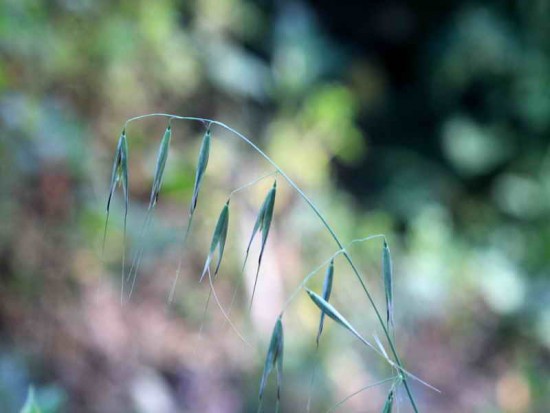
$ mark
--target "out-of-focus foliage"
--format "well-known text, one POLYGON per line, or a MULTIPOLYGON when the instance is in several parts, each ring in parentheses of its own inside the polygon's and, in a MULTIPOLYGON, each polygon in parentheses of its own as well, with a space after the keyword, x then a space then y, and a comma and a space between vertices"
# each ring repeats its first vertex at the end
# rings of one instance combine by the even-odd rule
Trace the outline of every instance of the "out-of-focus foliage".
MULTIPOLYGON (((273 169, 227 133, 214 128, 211 153, 189 247, 182 252, 181 239, 187 221, 202 125, 174 121, 172 142, 153 228, 146 238, 145 254, 132 302, 121 306, 119 296, 123 230, 122 199, 117 193, 105 255, 101 257, 101 236, 113 151, 125 120, 139 114, 163 112, 220 119, 253 138, 315 200, 344 241, 384 232, 392 248, 396 339, 409 369, 444 391, 441 395, 414 385, 423 411, 472 412, 543 412, 548 407, 550 331, 550 2, 543 0, 467 2, 456 0, 437 5, 429 0, 378 2, 207 0, 179 1, 5 0, 0 3, 0 217, 0 412, 19 412, 31 382, 43 412, 95 412, 256 411, 258 387, 270 333, 283 304, 305 274, 336 251, 328 235, 292 190, 279 179, 277 203, 252 314, 246 312, 256 268, 250 264, 232 316, 255 345, 251 351, 228 329, 214 303, 201 327, 207 287, 197 284, 215 222, 229 191, 273 169), (173 307, 166 309, 166 298, 181 255, 185 263, 173 307)), ((311 391, 313 412, 323 411, 356 390, 387 376, 382 364, 330 320, 326 320, 319 352, 314 351, 320 312, 303 296, 285 314, 285 376, 282 411, 303 411, 311 391), (315 392, 309 388, 315 369, 315 392)), ((128 125, 130 185, 129 256, 136 249, 153 177, 157 145, 167 122, 151 118, 128 125)), ((224 307, 230 303, 257 209, 272 183, 267 180, 243 192, 233 201, 226 250, 217 286, 224 307)), ((338 260, 331 301, 366 338, 376 332, 373 316, 344 262, 338 260)), ((382 309, 385 295, 380 270, 381 240, 349 247, 382 309)), ((350 399, 341 411, 381 410, 388 389, 380 386, 350 399)), ((265 407, 276 399, 272 382, 266 387, 265 407)), ((404 411, 409 406, 398 392, 395 403, 404 411)), ((322 274, 308 285, 320 292, 322 274)))

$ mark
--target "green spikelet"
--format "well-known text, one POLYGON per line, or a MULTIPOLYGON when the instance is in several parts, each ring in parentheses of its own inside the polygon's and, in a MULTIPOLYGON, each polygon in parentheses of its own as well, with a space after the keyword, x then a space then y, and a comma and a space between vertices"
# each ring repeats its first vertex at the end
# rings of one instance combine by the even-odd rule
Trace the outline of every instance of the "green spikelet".
POLYGON ((207 257, 201 276, 200 281, 202 281, 209 268, 211 262, 216 249, 218 249, 218 260, 215 271, 216 276, 221 264, 228 230, 229 216, 229 204, 230 200, 228 199, 220 214, 213 234, 208 256, 207 257))
POLYGON ((190 207, 190 215, 193 215, 197 205, 201 184, 208 164, 210 148, 211 139, 211 135, 210 128, 208 128, 204 136, 202 141, 198 159, 194 186, 192 199, 190 207))
POLYGON ((282 384, 284 337, 282 321, 282 315, 280 315, 275 324, 272 335, 266 358, 263 372, 260 384, 259 397, 261 401, 266 386, 268 377, 275 366, 277 367, 277 400, 280 400, 282 384))
MULTIPOLYGON (((329 301, 332 289, 333 280, 334 274, 334 259, 332 259, 326 272, 324 281, 323 285, 323 289, 322 298, 327 302, 329 301)), ((323 328, 325 315, 324 311, 322 311, 316 339, 317 346, 319 345, 319 341, 323 328)))
POLYGON ((257 270, 250 302, 250 307, 252 306, 262 261, 263 256, 271 225, 273 216, 277 185, 275 180, 272 188, 271 188, 263 202, 258 214, 253 230, 246 252, 245 261, 243 266, 244 267, 248 258, 250 247, 258 231, 260 231, 262 235, 261 247, 258 262, 257 270))

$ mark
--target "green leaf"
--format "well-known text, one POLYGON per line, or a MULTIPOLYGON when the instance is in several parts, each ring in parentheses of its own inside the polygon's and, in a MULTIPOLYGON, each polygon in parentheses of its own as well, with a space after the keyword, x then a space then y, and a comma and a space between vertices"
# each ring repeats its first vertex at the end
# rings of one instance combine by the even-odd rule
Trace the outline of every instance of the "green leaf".
POLYGON ((168 125, 161 142, 158 153, 154 177, 150 198, 149 205, 148 209, 150 210, 156 205, 161 188, 164 171, 168 155, 169 147, 171 139, 171 125, 168 125))
MULTIPOLYGON (((332 259, 329 265, 325 274, 325 277, 323 285, 323 289, 322 298, 328 303, 331 294, 333 281, 334 271, 334 259, 332 259)), ((317 346, 319 345, 319 341, 323 328, 325 313, 326 312, 322 311, 317 335, 316 340, 317 346)))
POLYGON ((196 208, 201 184, 205 172, 208 164, 210 148, 211 136, 210 128, 208 128, 204 136, 202 141, 198 159, 194 186, 192 200, 190 207, 190 215, 194 215, 193 214, 196 208))
POLYGON ((216 275, 219 269, 223 255, 227 234, 228 229, 229 213, 229 204, 230 200, 228 199, 222 210, 220 214, 213 234, 209 251, 201 276, 200 281, 202 281, 209 268, 212 259, 216 249, 217 247, 219 250, 218 262, 216 266, 215 275, 216 275))
POLYGON ((260 385, 259 398, 261 401, 266 386, 268 377, 275 366, 277 366, 277 400, 280 400, 282 384, 284 337, 282 321, 282 315, 280 315, 275 324, 267 353, 263 372, 260 385))
POLYGON ((393 323, 393 290, 392 271, 392 267, 390 251, 387 243, 384 239, 383 254, 382 253, 383 268, 383 275, 385 295, 386 300, 387 318, 387 327, 389 328, 393 323))
POLYGON ((25 403, 20 412, 21 413, 41 413, 41 410, 37 403, 35 399, 35 392, 33 386, 30 386, 28 390, 27 397, 25 403))

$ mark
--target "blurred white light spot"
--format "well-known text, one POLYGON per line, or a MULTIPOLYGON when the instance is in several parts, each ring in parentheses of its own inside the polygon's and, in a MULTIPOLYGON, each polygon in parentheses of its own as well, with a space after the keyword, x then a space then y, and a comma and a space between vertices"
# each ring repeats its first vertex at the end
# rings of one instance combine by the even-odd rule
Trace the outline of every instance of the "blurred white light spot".
POLYGON ((518 310, 524 302, 526 291, 526 286, 524 281, 513 264, 500 254, 494 253, 483 255, 479 262, 479 271, 478 278, 480 282, 481 291, 490 306, 498 313, 511 313, 518 310))
POLYGON ((135 406, 137 412, 142 413, 160 413, 158 412, 169 413, 176 413, 176 408, 170 395, 168 387, 158 375, 153 370, 144 369, 132 383, 131 393, 135 406))
POLYGON ((544 210, 544 201, 540 195, 544 193, 542 187, 535 181, 526 177, 511 175, 502 175, 497 181, 494 188, 494 197, 501 208, 505 211, 518 217, 525 217, 527 218, 535 216, 544 210))
POLYGON ((448 159, 458 171, 466 175, 476 175, 486 173, 510 156, 511 149, 508 143, 502 136, 498 136, 488 128, 483 128, 472 120, 464 117, 456 117, 447 121, 443 128, 442 140, 443 150, 448 159))

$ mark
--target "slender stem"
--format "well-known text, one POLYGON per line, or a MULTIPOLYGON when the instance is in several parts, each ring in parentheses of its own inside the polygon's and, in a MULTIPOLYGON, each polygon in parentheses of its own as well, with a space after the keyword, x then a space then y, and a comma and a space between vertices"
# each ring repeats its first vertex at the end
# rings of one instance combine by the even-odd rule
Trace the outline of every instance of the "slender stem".
MULTIPOLYGON (((252 346, 244 337, 239 331, 227 314, 222 305, 218 297, 215 289, 213 283, 211 273, 209 267, 207 271, 208 273, 208 279, 210 287, 210 291, 216 303, 227 322, 228 322, 234 331, 241 340, 245 344, 252 349, 252 346)), ((209 298, 210 300, 210 295, 209 298)))
MULTIPOLYGON (((398 355, 394 345, 393 341, 385 324, 378 309, 375 304, 373 299, 371 295, 363 281, 356 267, 348 253, 344 251, 344 256, 347 260, 358 279, 366 294, 370 303, 373 308, 385 335, 390 346, 391 351, 394 357, 397 364, 400 368, 403 368, 403 365, 398 355)), ((418 409, 415 402, 409 387, 407 380, 403 377, 403 384, 404 386, 412 406, 415 412, 418 413, 418 409)))
MULTIPOLYGON (((183 120, 196 121, 210 125, 217 125, 225 129, 234 134, 251 147, 278 171, 278 172, 288 183, 304 200, 319 219, 323 225, 330 234, 345 258, 359 282, 369 301, 378 319, 396 362, 399 367, 404 368, 396 350, 392 339, 380 313, 370 293, 350 255, 345 249, 342 243, 330 225, 314 203, 288 175, 265 153, 260 148, 244 135, 224 123, 210 119, 195 117, 179 116, 171 114, 161 113, 154 113, 140 116, 128 119, 125 124, 125 128, 130 122, 149 117, 166 117, 172 120, 183 120)), ((409 399, 415 413, 419 413, 415 402, 405 377, 403 377, 403 383, 409 399)))
POLYGON ((154 209, 149 208, 146 214, 145 220, 139 234, 138 238, 141 242, 134 256, 130 270, 127 277, 127 281, 131 281, 131 285, 128 296, 128 301, 130 300, 134 289, 139 267, 143 256, 144 250, 144 244, 143 237, 147 232, 150 224, 153 218, 154 209))
POLYGON ((254 180, 235 189, 231 191, 228 197, 230 198, 236 193, 248 188, 265 179, 271 176, 278 174, 278 170, 273 172, 269 173, 262 176, 254 180))
POLYGON ((334 411, 340 406, 356 395, 364 391, 374 387, 379 386, 385 383, 396 380, 396 377, 391 377, 385 379, 366 386, 356 391, 337 403, 328 410, 327 409, 327 413, 330 413, 334 411))
POLYGON ((173 282, 172 287, 170 291, 168 300, 168 304, 171 304, 173 301, 177 285, 181 271, 183 260, 183 253, 185 249, 187 242, 188 237, 190 233, 194 215, 190 213, 188 222, 182 243, 182 249, 179 260, 176 272, 176 275, 173 282))
POLYGON ((356 239, 355 239, 350 242, 349 241, 348 247, 356 243, 360 243, 368 241, 374 239, 378 238, 382 238, 385 240, 386 240, 386 236, 383 234, 376 234, 364 238, 356 239))

